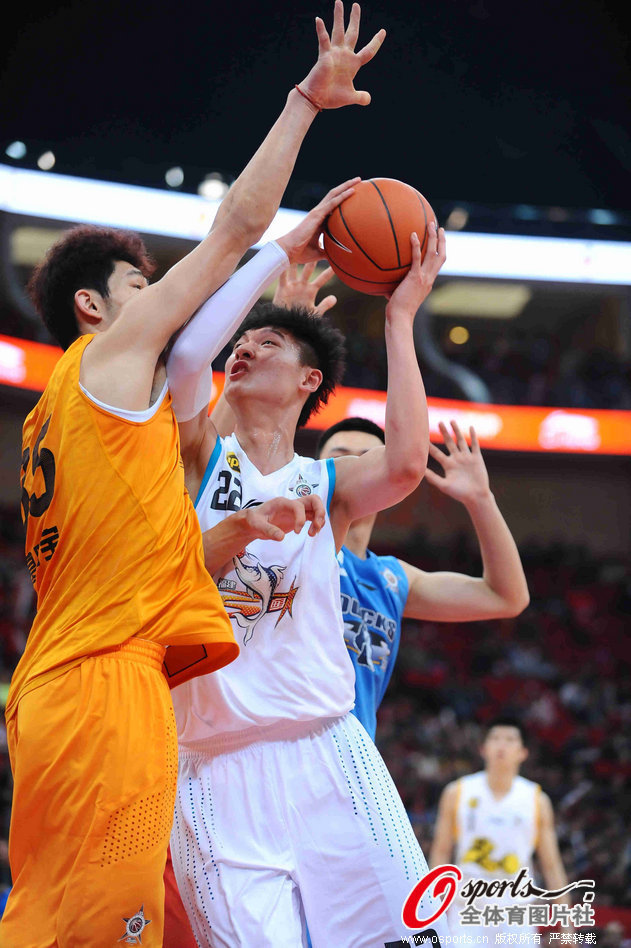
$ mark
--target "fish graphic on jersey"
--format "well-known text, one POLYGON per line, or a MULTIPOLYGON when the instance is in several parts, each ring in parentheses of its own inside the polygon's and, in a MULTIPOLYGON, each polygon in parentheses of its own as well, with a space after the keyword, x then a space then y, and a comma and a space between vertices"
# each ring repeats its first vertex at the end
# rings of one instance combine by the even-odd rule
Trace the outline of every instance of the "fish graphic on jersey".
POLYGON ((282 592, 276 588, 284 575, 285 567, 277 564, 269 566, 264 565, 259 558, 246 549, 232 558, 235 574, 244 588, 240 590, 234 580, 220 579, 217 585, 226 610, 231 619, 234 618, 238 626, 244 630, 243 644, 247 645, 252 638, 256 626, 266 613, 280 612, 276 622, 276 626, 286 613, 292 617, 292 605, 298 589, 293 583, 288 591, 282 592))

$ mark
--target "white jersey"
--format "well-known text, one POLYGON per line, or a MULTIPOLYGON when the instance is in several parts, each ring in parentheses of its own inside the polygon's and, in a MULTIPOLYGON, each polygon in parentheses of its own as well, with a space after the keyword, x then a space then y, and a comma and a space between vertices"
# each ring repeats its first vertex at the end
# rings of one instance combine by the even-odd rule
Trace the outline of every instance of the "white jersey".
POLYGON ((539 816, 539 785, 520 776, 514 778, 509 792, 502 798, 496 798, 491 791, 485 771, 462 777, 458 782, 456 817, 456 863, 462 870, 465 878, 506 879, 517 874, 521 868, 529 868, 537 839, 539 816))
MULTIPOLYGON (((329 518, 316 537, 308 536, 308 523, 298 535, 289 532, 282 541, 255 540, 223 567, 214 578, 232 623, 241 654, 231 664, 209 675, 198 677, 172 690, 180 745, 211 753, 278 734, 286 726, 342 716, 354 705, 354 670, 346 649, 340 604, 339 571, 329 518)), ((334 461, 319 461, 295 455, 287 465, 265 476, 250 462, 234 435, 217 440, 196 501, 196 510, 203 532, 239 509, 279 497, 294 499, 313 493, 320 495, 328 510, 335 486, 334 461)))

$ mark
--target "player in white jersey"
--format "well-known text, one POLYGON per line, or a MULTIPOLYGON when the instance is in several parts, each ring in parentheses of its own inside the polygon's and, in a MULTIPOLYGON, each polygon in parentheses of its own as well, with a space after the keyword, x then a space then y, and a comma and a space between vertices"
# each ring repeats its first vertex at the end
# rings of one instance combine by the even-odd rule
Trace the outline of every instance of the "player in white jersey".
MULTIPOLYGON (((403 617, 441 621, 476 621, 518 615, 529 603, 528 589, 517 546, 490 490, 489 478, 474 427, 469 427, 470 449, 457 423, 452 420, 453 435, 444 423, 439 424, 446 452, 430 443, 428 452, 443 469, 444 476, 427 469, 425 477, 435 488, 463 504, 469 513, 479 545, 483 568, 481 578, 448 571, 426 572, 393 557, 377 557, 368 549, 377 514, 352 522, 339 557, 346 644, 356 671, 356 698, 354 713, 374 738, 377 712, 397 658, 403 617)), ((322 316, 337 303, 335 296, 329 294, 316 305, 317 294, 334 274, 330 267, 314 275, 315 263, 302 268, 291 266, 280 275, 273 301, 285 307, 302 307, 322 316)), ((384 430, 369 419, 345 418, 325 431, 320 438, 316 455, 322 459, 363 454, 385 442, 384 430)), ((231 430, 232 421, 221 402, 212 415, 226 432, 231 430)))
MULTIPOLYGON (((217 326, 199 313, 176 343, 169 361, 170 386, 180 427, 186 475, 205 533, 206 564, 214 574, 241 647, 234 675, 200 677, 198 687, 173 690, 180 744, 180 774, 171 852, 180 891, 198 942, 216 948, 293 948, 305 944, 307 923, 314 948, 365 948, 394 944, 416 933, 404 926, 400 915, 406 898, 427 867, 396 790, 372 741, 349 710, 354 702, 354 675, 344 642, 335 551, 356 517, 392 505, 412 491, 424 473, 428 448, 427 408, 412 337, 413 319, 445 259, 445 233, 432 222, 427 254, 422 264, 417 235, 411 238, 413 264, 386 306, 385 338, 391 373, 388 388, 387 446, 366 456, 323 462, 297 457, 293 450, 295 431, 328 396, 342 373, 342 337, 324 319, 271 306, 254 312, 241 327, 226 366, 225 396, 235 417, 234 434, 221 440, 207 415, 208 391, 199 400, 198 369, 207 371, 217 344, 217 326), (182 380, 192 373, 196 381, 188 388, 182 380)), ((256 272, 265 284, 285 265, 319 258, 318 236, 325 216, 347 191, 341 185, 291 234, 264 249, 222 292, 234 308, 233 288, 256 272)), ((419 908, 418 918, 428 918, 435 909, 429 897, 419 908)), ((255 300, 261 292, 253 276, 251 289, 255 300)), ((443 935, 447 928, 442 921, 433 926, 443 935)))
MULTIPOLYGON (((522 870, 527 870, 530 878, 534 879, 533 858, 535 852, 548 890, 562 889, 567 883, 555 833, 551 801, 539 785, 519 775, 519 768, 528 756, 524 731, 517 720, 507 717, 490 722, 480 751, 485 763, 485 769, 452 782, 443 790, 430 857, 432 867, 451 863, 452 856, 463 874, 459 890, 470 880, 515 880, 522 870)), ((492 895, 476 898, 471 911, 464 900, 456 897, 449 910, 450 934, 468 936, 469 943, 479 944, 483 935, 489 940, 485 944, 505 943, 507 934, 525 936, 532 945, 536 929, 527 923, 529 901, 515 896, 507 888, 492 895)))

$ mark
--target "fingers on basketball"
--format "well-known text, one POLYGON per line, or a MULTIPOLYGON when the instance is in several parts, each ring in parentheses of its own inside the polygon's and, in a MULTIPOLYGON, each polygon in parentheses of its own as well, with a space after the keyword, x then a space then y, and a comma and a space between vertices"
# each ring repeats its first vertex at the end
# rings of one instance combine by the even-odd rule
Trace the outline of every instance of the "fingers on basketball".
POLYGON ((428 252, 430 233, 429 222, 435 220, 433 209, 424 196, 413 187, 395 179, 376 178, 358 182, 354 187, 354 193, 340 202, 329 215, 324 223, 324 251, 331 266, 339 279, 354 289, 373 295, 387 295, 393 292, 409 271, 413 256, 410 235, 414 232, 418 235, 422 261, 428 252))

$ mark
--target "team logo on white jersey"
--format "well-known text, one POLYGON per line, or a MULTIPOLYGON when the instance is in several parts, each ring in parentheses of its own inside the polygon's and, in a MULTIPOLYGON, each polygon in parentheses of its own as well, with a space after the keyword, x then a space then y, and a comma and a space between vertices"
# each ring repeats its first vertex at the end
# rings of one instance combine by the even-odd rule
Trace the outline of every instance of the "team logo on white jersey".
POLYGON ((119 942, 123 941, 127 944, 132 945, 138 945, 142 944, 142 934, 146 926, 152 921, 144 917, 144 904, 134 915, 128 918, 124 917, 123 920, 126 924, 126 929, 119 942))
POLYGON ((519 857, 514 853, 508 853, 503 856, 497 856, 495 844, 489 839, 485 837, 476 837, 461 859, 461 863, 475 863, 488 872, 496 872, 500 870, 510 875, 515 874, 520 867, 519 857))
POLYGON ((289 492, 294 492, 297 497, 303 497, 311 495, 313 491, 318 485, 318 483, 311 484, 299 473, 295 485, 289 488, 289 492))
POLYGON ((222 578, 217 585, 228 615, 244 630, 243 644, 247 645, 253 635, 256 626, 265 614, 278 612, 277 625, 285 614, 292 615, 292 607, 295 596, 299 588, 292 583, 288 591, 282 593, 277 587, 285 571, 285 567, 278 565, 266 566, 253 554, 246 550, 233 558, 235 573, 244 588, 240 589, 234 580, 222 578))

